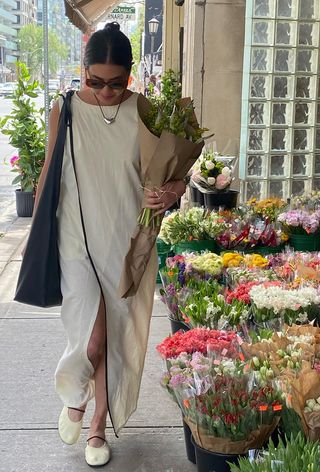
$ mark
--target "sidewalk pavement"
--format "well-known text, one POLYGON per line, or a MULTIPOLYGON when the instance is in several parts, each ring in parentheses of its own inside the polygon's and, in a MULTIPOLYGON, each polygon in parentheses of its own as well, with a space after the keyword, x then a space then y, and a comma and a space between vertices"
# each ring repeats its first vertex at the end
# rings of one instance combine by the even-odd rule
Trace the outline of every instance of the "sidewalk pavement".
MULTIPOLYGON (((53 376, 57 362, 65 347, 66 339, 57 307, 44 310, 16 303, 12 301, 21 260, 21 250, 24 246, 30 225, 30 219, 18 218, 0 240, 0 442, 0 472, 79 472, 92 470, 84 461, 84 449, 92 405, 88 409, 79 443, 73 446, 64 445, 59 438, 57 428, 57 421, 62 405, 54 390, 53 376)), ((115 438, 111 428, 107 428, 107 436, 112 448, 113 456, 111 461, 104 469, 110 472, 196 472, 196 467, 186 459, 180 411, 159 385, 163 362, 155 350, 155 346, 170 332, 170 327, 163 307, 156 292, 149 343, 139 401, 137 410, 123 430, 119 439, 115 438)))

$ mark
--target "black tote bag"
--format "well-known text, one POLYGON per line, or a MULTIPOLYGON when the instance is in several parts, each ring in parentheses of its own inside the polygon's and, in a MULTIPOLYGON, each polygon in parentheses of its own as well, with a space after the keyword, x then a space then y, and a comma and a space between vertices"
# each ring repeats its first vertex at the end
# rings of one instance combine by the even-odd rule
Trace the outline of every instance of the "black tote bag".
POLYGON ((61 305, 62 301, 60 282, 60 270, 58 246, 58 227, 56 214, 59 202, 60 186, 64 149, 67 132, 71 116, 71 98, 74 92, 70 91, 66 94, 60 115, 56 142, 41 196, 33 220, 19 275, 16 292, 14 300, 22 303, 40 307, 48 307, 61 305))

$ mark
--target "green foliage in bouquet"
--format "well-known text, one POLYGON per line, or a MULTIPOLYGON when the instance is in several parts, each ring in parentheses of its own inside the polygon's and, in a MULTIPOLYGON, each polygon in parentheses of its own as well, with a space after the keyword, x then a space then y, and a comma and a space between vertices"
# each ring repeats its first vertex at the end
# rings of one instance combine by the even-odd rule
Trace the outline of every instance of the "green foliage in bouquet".
POLYGON ((295 438, 292 436, 285 446, 281 438, 277 447, 274 446, 272 440, 270 440, 267 452, 262 458, 256 461, 252 462, 248 459, 241 458, 238 465, 230 464, 231 472, 314 472, 318 472, 320 469, 320 450, 319 443, 313 443, 306 441, 302 434, 298 434, 295 438))
POLYGON ((215 178, 222 173, 222 171, 225 166, 226 165, 222 162, 217 160, 215 157, 218 154, 211 151, 207 151, 203 153, 202 159, 200 167, 201 175, 208 178, 209 177, 213 177, 215 178))
POLYGON ((163 131, 167 131, 177 136, 190 140, 195 143, 203 141, 203 133, 209 130, 206 128, 201 128, 196 124, 194 114, 194 106, 193 101, 187 102, 181 99, 181 85, 177 74, 171 70, 164 73, 162 81, 162 89, 159 96, 153 95, 149 97, 151 104, 151 108, 144 120, 145 124, 152 133, 159 137, 163 131))
POLYGON ((176 244, 185 241, 213 239, 226 228, 226 224, 215 214, 203 209, 196 207, 184 212, 180 211, 173 212, 163 219, 159 236, 166 244, 176 244))

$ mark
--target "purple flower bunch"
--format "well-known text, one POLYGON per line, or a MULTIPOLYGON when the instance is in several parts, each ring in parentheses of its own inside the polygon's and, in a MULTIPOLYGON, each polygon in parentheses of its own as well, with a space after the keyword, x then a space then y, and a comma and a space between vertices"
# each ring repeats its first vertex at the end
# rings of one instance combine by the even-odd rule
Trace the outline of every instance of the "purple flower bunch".
POLYGON ((313 211, 313 212, 302 209, 294 209, 286 212, 282 213, 278 216, 278 221, 283 224, 286 230, 291 234, 311 234, 315 233, 319 231, 320 221, 320 210, 313 211))

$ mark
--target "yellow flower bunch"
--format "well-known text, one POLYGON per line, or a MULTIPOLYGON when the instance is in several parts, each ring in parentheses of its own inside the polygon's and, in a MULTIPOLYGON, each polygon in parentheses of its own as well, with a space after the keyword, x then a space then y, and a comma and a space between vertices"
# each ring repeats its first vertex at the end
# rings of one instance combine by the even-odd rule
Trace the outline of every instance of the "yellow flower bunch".
POLYGON ((234 252, 225 252, 222 256, 222 262, 223 266, 227 268, 232 267, 236 267, 240 266, 243 262, 244 261, 244 257, 238 253, 234 252))
POLYGON ((280 198, 273 197, 258 201, 254 198, 248 201, 247 204, 250 208, 251 207, 255 214, 265 218, 269 218, 271 221, 275 221, 280 211, 288 204, 280 198))
POLYGON ((259 254, 248 254, 246 255, 245 256, 244 261, 247 267, 258 267, 263 268, 268 266, 268 260, 259 254))
POLYGON ((200 273, 208 274, 213 275, 220 275, 222 268, 222 258, 218 255, 214 253, 209 253, 209 252, 201 255, 195 256, 191 256, 187 258, 187 262, 191 264, 193 269, 200 273))

